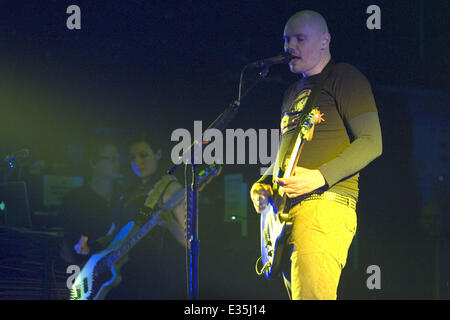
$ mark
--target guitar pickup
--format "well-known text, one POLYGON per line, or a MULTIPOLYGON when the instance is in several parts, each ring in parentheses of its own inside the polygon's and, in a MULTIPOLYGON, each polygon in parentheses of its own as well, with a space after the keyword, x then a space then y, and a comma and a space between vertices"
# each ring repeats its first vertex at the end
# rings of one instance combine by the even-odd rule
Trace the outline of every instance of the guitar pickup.
POLYGON ((88 292, 89 288, 88 284, 88 280, 89 279, 85 278, 83 280, 83 286, 84 292, 88 292))

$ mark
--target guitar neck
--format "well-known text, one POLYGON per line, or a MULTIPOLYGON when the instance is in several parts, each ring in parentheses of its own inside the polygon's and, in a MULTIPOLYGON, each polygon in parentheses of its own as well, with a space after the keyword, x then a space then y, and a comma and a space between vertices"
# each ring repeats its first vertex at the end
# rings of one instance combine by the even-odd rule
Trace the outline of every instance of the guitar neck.
MULTIPOLYGON (((300 155, 306 140, 308 139, 302 131, 302 128, 306 129, 308 133, 313 132, 314 128, 314 113, 310 113, 306 118, 305 123, 299 127, 294 146, 290 155, 289 160, 281 174, 283 178, 288 178, 292 176, 297 165, 299 161, 300 155)), ((287 197, 285 192, 276 185, 273 185, 273 187, 276 191, 275 196, 275 206, 280 212, 284 211, 286 204, 287 197)), ((312 133, 309 138, 310 140, 312 137, 312 133)))
POLYGON ((152 230, 154 226, 158 224, 160 216, 165 212, 173 209, 177 205, 184 199, 184 190, 181 189, 160 209, 153 214, 151 219, 136 231, 132 235, 131 237, 124 242, 120 248, 115 251, 114 257, 114 261, 118 260, 122 257, 130 250, 147 234, 152 230))
POLYGON ((296 142, 293 149, 293 154, 292 152, 291 157, 284 174, 283 178, 288 178, 292 176, 294 170, 298 163, 300 155, 302 149, 304 144, 304 140, 303 140, 301 135, 299 134, 297 137, 296 142))
POLYGON ((288 164, 286 166, 283 174, 283 178, 288 178, 292 176, 294 170, 298 163, 300 156, 305 140, 311 140, 314 129, 316 119, 315 114, 315 109, 314 109, 306 115, 304 120, 299 125, 296 129, 296 140, 291 153, 288 164), (306 135, 305 130, 307 133, 306 135))
MULTIPOLYGON (((168 201, 164 203, 163 207, 161 208, 153 214, 151 219, 131 235, 114 253, 111 258, 114 262, 118 260, 126 254, 130 250, 148 233, 152 230, 154 226, 158 224, 159 220, 159 217, 167 211, 174 210, 172 209, 184 199, 185 191, 186 190, 180 189, 173 195, 171 197, 168 201)), ((221 166, 216 164, 212 164, 205 169, 200 172, 198 177, 199 181, 198 188, 200 192, 205 185, 209 183, 212 179, 214 177, 220 174, 221 170, 221 166)))

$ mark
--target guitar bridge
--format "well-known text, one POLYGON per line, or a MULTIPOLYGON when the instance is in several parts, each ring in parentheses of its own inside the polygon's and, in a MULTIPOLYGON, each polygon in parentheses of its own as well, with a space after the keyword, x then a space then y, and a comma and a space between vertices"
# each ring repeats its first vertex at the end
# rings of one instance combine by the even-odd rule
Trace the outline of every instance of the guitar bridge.
POLYGON ((272 244, 270 239, 269 238, 267 231, 264 231, 263 235, 265 247, 271 246, 272 244))

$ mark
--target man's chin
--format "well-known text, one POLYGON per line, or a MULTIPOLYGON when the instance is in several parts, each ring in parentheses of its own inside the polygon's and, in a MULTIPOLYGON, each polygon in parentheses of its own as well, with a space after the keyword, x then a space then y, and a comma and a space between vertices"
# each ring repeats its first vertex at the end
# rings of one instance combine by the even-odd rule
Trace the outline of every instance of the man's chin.
POLYGON ((298 74, 302 74, 304 71, 300 63, 301 61, 296 59, 295 61, 291 61, 289 64, 290 71, 293 73, 298 74))
POLYGON ((298 74, 302 74, 304 72, 303 69, 301 69, 298 67, 290 65, 289 68, 290 66, 290 71, 293 73, 298 74))

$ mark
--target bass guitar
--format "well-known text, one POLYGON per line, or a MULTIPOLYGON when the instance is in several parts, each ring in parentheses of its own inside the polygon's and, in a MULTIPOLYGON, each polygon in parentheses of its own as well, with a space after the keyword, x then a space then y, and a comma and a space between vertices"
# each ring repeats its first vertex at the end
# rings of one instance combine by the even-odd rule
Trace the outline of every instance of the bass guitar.
MULTIPOLYGON (((76 278, 70 290, 70 300, 99 300, 104 299, 107 294, 111 289, 119 284, 121 280, 120 269, 127 261, 127 253, 145 236, 152 230, 154 226, 161 224, 163 215, 171 210, 184 199, 185 190, 180 189, 158 210, 152 214, 152 218, 141 227, 137 227, 133 221, 124 226, 110 243, 107 248, 91 256, 76 278)), ((199 190, 201 190, 216 176, 220 174, 221 169, 220 165, 214 164, 199 172, 199 190)), ((147 198, 150 196, 150 191, 147 198)))

